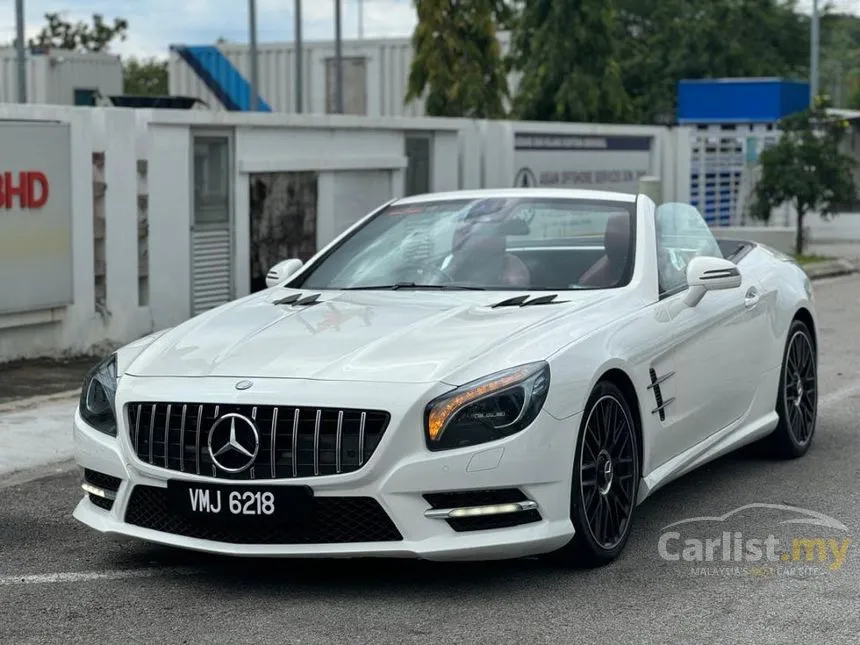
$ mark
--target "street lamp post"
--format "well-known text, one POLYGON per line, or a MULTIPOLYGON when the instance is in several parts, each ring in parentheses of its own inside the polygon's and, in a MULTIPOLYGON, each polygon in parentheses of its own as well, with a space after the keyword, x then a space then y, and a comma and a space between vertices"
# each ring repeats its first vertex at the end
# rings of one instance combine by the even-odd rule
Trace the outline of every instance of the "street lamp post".
POLYGON ((249 0, 250 63, 251 75, 251 86, 250 109, 255 112, 259 110, 259 85, 258 62, 257 31, 256 8, 256 0, 249 0))
POLYGON ((16 41, 17 61, 18 101, 21 105, 27 103, 27 79, 26 60, 24 18, 24 0, 16 0, 16 41))
POLYGON ((810 76, 810 107, 814 107, 815 100, 819 93, 819 52, 820 48, 819 17, 819 5, 818 0, 813 0, 812 5, 811 28, 810 76))
POLYGON ((343 100, 343 80, 342 57, 342 41, 341 0, 335 0, 335 30, 336 34, 335 53, 336 80, 335 97, 335 112, 342 115, 344 111, 343 100))
POLYGON ((303 46, 302 39, 302 13, 301 0, 295 0, 295 80, 295 105, 296 113, 302 113, 303 109, 303 67, 302 50, 303 46))

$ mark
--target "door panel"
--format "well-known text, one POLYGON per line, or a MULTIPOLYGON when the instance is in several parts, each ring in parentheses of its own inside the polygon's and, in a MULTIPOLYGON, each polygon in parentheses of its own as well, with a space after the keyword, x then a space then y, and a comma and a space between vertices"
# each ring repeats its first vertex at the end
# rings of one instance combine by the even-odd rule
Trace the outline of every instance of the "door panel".
POLYGON ((765 357, 767 327, 761 301, 754 303, 745 297, 759 288, 752 279, 745 278, 739 288, 723 291, 711 291, 693 308, 683 302, 686 291, 666 299, 664 315, 669 332, 674 339, 664 359, 664 365, 655 364, 656 378, 664 376, 669 366, 675 373, 657 390, 664 401, 663 431, 659 435, 656 451, 664 461, 688 449, 744 416, 750 408, 760 377, 758 366, 765 357))

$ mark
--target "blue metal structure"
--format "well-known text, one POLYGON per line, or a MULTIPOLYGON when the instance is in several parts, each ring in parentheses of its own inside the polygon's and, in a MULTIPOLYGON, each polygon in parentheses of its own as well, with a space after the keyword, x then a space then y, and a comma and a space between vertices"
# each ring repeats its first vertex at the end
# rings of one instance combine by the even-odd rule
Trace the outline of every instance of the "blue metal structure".
POLYGON ((693 142, 691 176, 691 203, 699 209, 709 224, 719 226, 731 225, 742 201, 741 194, 745 179, 745 172, 754 164, 761 149, 777 134, 774 130, 777 122, 785 116, 806 109, 809 102, 809 83, 773 78, 723 78, 679 81, 677 91, 677 124, 698 126, 693 142))
POLYGON ((809 83, 775 78, 725 78, 721 79, 679 80, 677 91, 677 123, 684 124, 774 123, 786 115, 807 109, 809 102, 809 83))
MULTIPOLYGON (((251 111, 251 88, 248 82, 225 55, 215 46, 186 46, 176 45, 171 47, 215 95, 228 111, 251 111)), ((260 112, 272 112, 271 106, 262 98, 258 96, 258 106, 260 112)))

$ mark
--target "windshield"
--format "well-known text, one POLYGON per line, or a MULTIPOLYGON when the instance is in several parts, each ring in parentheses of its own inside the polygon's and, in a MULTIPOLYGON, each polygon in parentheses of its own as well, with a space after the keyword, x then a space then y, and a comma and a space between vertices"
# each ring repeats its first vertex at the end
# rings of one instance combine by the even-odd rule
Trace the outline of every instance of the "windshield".
POLYGON ((384 208, 324 257, 292 286, 309 289, 377 289, 408 288, 515 290, 552 290, 614 288, 628 283, 632 274, 635 207, 633 203, 562 198, 484 198, 395 204, 384 208))

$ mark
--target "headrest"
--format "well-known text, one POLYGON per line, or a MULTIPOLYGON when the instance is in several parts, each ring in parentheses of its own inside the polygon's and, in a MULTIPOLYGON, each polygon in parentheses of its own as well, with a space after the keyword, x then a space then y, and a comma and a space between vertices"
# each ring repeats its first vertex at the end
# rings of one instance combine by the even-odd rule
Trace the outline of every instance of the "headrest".
POLYGON ((631 223, 629 214, 625 213, 620 213, 611 216, 607 222, 604 243, 606 256, 614 263, 620 263, 626 260, 629 249, 631 223))

